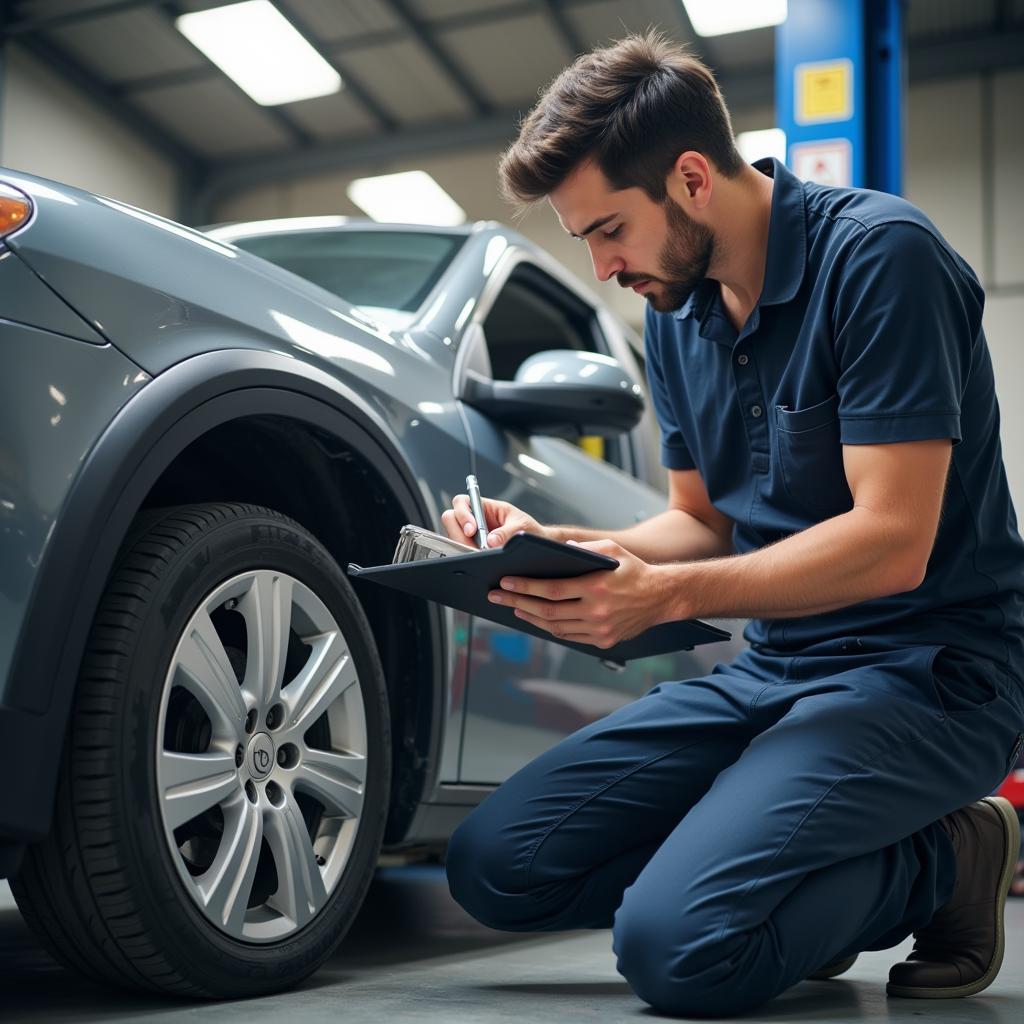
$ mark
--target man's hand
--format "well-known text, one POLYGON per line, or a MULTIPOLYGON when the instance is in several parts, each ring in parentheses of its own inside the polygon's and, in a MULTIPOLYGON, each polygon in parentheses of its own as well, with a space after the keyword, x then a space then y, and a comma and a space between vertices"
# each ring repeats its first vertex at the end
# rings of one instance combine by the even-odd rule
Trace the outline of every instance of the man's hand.
MULTIPOLYGON (((482 497, 483 510, 486 521, 485 526, 488 532, 488 547, 502 547, 512 535, 520 531, 547 537, 552 536, 547 529, 526 513, 507 502, 482 497)), ((453 507, 442 512, 442 522, 449 537, 454 540, 465 542, 476 535, 477 526, 466 494, 458 494, 453 499, 453 507)))
POLYGON ((634 637, 649 627, 666 620, 664 616, 669 581, 661 566, 649 565, 610 539, 579 543, 580 547, 614 557, 620 564, 614 571, 599 570, 574 578, 547 580, 506 577, 501 580, 501 589, 489 592, 489 600, 513 608, 518 617, 561 638, 606 649, 621 641, 634 637))

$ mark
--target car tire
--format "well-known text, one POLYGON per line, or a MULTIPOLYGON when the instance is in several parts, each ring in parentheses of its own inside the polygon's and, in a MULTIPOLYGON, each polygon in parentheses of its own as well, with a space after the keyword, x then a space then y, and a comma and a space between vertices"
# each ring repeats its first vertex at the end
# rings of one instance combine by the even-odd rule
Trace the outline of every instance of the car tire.
POLYGON ((387 691, 369 624, 347 579, 323 546, 297 523, 270 509, 244 504, 200 504, 143 513, 126 539, 96 614, 80 674, 62 757, 51 833, 28 852, 12 888, 25 919, 60 962, 95 979, 131 988, 213 998, 256 996, 293 985, 324 963, 351 925, 371 882, 386 822, 391 764, 387 691), (219 801, 188 819, 193 810, 215 798, 219 801))

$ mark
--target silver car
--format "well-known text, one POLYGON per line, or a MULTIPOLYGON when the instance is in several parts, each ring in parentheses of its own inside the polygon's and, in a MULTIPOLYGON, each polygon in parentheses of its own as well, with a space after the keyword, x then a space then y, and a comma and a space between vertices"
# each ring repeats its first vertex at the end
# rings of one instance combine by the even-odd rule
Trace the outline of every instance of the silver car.
POLYGON ((485 494, 510 501, 543 521, 624 527, 665 507, 655 428, 641 400, 638 339, 593 296, 537 246, 497 223, 440 229, 317 218, 223 226, 201 233, 104 197, 0 168, 0 754, 0 876, 8 876, 25 917, 60 961, 102 981, 187 995, 246 997, 291 985, 323 963, 357 915, 382 850, 439 855, 459 820, 509 774, 562 737, 666 679, 697 675, 734 653, 739 641, 611 668, 578 651, 347 578, 341 565, 387 563, 406 522, 440 529, 440 515, 473 471, 485 494), (546 371, 517 380, 522 362, 543 351, 546 371))

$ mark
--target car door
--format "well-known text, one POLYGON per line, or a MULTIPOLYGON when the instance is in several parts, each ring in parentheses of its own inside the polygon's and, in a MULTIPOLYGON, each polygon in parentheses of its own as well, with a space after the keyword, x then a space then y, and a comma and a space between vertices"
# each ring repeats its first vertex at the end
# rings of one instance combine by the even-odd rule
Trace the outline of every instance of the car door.
MULTIPOLYGON (((617 671, 592 656, 476 618, 472 625, 460 777, 462 783, 497 783, 568 734, 637 697, 661 680, 697 676, 734 653, 732 644, 709 645, 696 650, 638 660, 617 671)), ((650 477, 650 446, 659 442, 650 416, 632 432, 611 440, 583 439, 581 443, 509 430, 469 406, 464 406, 469 437, 474 449, 477 475, 484 495, 507 500, 543 522, 615 529, 629 526, 665 509, 665 493, 640 477, 650 477)), ((548 349, 574 349, 614 355, 636 376, 637 370, 608 313, 581 295, 556 264, 513 249, 495 272, 478 305, 474 322, 464 337, 460 363, 497 380, 510 380, 526 357, 548 349)))

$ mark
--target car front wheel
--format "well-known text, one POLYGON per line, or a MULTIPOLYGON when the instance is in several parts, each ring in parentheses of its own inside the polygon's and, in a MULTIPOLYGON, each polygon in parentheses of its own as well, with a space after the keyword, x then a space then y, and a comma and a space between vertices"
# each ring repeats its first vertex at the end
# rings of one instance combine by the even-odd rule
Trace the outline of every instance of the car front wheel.
POLYGON ((390 760, 386 688, 370 628, 350 585, 332 558, 304 528, 274 511, 250 505, 204 504, 146 513, 126 542, 98 610, 80 676, 63 755, 52 832, 30 851, 12 888, 25 917, 61 961, 94 977, 121 985, 212 997, 250 996, 285 988, 317 969, 341 940, 366 894, 386 823, 390 760))

